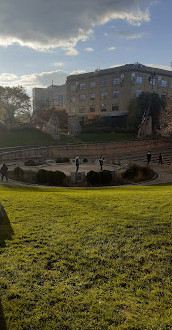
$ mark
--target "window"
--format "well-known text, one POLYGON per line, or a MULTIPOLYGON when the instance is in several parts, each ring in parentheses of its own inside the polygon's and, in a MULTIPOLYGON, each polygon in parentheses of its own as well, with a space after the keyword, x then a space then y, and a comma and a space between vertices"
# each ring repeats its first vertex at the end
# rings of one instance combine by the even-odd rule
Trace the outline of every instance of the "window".
POLYGON ((138 84, 142 84, 143 82, 143 78, 141 76, 137 76, 136 79, 136 83, 138 84))
POLYGON ((150 76, 149 80, 149 84, 153 86, 157 85, 156 84, 156 82, 155 78, 151 78, 150 76))
POLYGON ((112 111, 119 111, 119 105, 115 104, 112 104, 112 111))
POLYGON ((75 97, 72 96, 71 98, 71 102, 75 102, 75 97))
POLYGON ((120 81, 120 86, 123 87, 124 85, 124 74, 121 74, 120 81))
POLYGON ((104 79, 102 80, 101 81, 101 86, 103 87, 107 86, 107 81, 108 80, 104 79))
POLYGON ((113 98, 119 98, 119 91, 113 91, 113 98))
POLYGON ((95 112, 95 106, 91 105, 90 108, 90 112, 95 112))
POLYGON ((131 85, 134 86, 135 84, 135 73, 133 71, 131 74, 131 85))
POLYGON ((102 104, 101 107, 101 111, 104 112, 106 111, 106 105, 102 104))
POLYGON ((90 94, 90 98, 91 100, 95 100, 95 94, 90 94))
POLYGON ((85 95, 80 95, 80 101, 85 101, 85 95))
POLYGON ((70 112, 71 114, 75 114, 75 107, 71 107, 70 112))
POLYGON ((85 88, 85 83, 81 83, 80 86, 80 90, 84 90, 85 88))
POLYGON ((161 80, 161 87, 167 87, 167 81, 165 80, 161 80))
POLYGON ((101 95, 101 99, 107 99, 107 92, 102 92, 101 95))
POLYGON ((142 90, 136 90, 136 97, 140 97, 139 96, 142 92, 142 90))
POLYGON ((166 100, 166 93, 164 92, 162 93, 161 94, 161 98, 162 100, 166 100))
POLYGON ((75 86, 74 84, 70 86, 71 90, 71 91, 75 91, 76 89, 76 84, 75 86))
POLYGON ((85 107, 84 106, 80 106, 79 109, 79 113, 84 113, 85 111, 85 107))
POLYGON ((95 88, 96 83, 94 82, 96 81, 92 81, 91 83, 90 81, 90 87, 91 89, 95 88))
POLYGON ((120 78, 113 78, 113 85, 121 84, 120 83, 120 78))

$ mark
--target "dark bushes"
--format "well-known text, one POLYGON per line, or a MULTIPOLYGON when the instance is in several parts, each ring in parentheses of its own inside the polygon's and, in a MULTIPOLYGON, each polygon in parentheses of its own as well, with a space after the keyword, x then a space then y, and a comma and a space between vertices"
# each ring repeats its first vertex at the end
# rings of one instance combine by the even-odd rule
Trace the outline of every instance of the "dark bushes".
POLYGON ((123 178, 130 181, 139 182, 146 180, 152 179, 154 175, 154 174, 153 170, 149 167, 147 166, 143 167, 138 165, 133 164, 122 174, 123 178))
POLYGON ((104 171, 98 172, 92 171, 88 172, 86 178, 88 183, 94 186, 95 185, 102 185, 111 184, 112 182, 112 175, 111 171, 107 170, 102 170, 104 171))
POLYGON ((36 164, 34 160, 30 159, 26 161, 25 161, 24 165, 27 166, 36 166, 36 164))
POLYGON ((92 169, 89 173, 88 171, 86 178, 88 183, 92 185, 99 185, 101 181, 100 173, 98 172, 92 171, 92 169))
POLYGON ((59 171, 54 171, 56 172, 51 171, 47 171, 47 170, 42 169, 38 171, 36 176, 37 180, 37 183, 43 184, 56 185, 61 185, 66 177, 66 176, 63 172, 59 171))
POLYGON ((111 171, 107 170, 104 170, 100 172, 101 179, 101 183, 106 185, 107 184, 111 183, 112 181, 112 175, 111 171))
POLYGON ((24 175, 24 171, 19 167, 16 167, 13 172, 15 177, 17 177, 15 178, 19 180, 20 178, 22 180, 24 175))

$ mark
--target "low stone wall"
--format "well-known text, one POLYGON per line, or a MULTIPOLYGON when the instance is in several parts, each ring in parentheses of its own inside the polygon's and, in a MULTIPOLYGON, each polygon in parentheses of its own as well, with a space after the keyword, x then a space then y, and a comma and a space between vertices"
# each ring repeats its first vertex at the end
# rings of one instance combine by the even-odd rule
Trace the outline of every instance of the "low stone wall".
POLYGON ((59 157, 64 157, 75 158, 77 155, 81 158, 87 157, 90 160, 96 160, 100 155, 104 155, 106 158, 106 160, 112 159, 114 156, 118 156, 122 154, 132 153, 142 151, 146 152, 149 150, 161 148, 167 148, 172 145, 172 141, 167 139, 155 139, 149 140, 141 140, 121 142, 97 143, 83 143, 75 145, 73 144, 52 146, 38 147, 21 147, 0 149, 0 163, 9 162, 24 161, 30 159, 38 160, 55 159, 59 157))

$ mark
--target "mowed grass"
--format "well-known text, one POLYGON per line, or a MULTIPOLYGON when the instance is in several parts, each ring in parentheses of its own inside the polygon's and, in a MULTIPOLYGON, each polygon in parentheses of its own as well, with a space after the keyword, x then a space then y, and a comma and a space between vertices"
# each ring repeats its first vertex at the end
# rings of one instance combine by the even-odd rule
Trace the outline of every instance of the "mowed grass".
POLYGON ((0 148, 7 147, 11 147, 26 146, 30 145, 35 146, 56 145, 63 144, 68 144, 73 143, 71 144, 86 143, 91 143, 117 141, 123 141, 135 139, 135 134, 131 133, 122 133, 118 132, 114 133, 98 133, 100 134, 86 133, 81 134, 78 136, 72 136, 61 134, 59 140, 55 140, 49 135, 39 130, 28 129, 24 130, 17 130, 13 131, 0 131, 0 148))
POLYGON ((6 247, 0 249, 0 298, 6 325, 8 330, 33 329, 62 329, 69 330, 80 329, 84 330, 103 329, 171 329, 172 323, 171 273, 171 231, 172 209, 172 186, 141 186, 98 189, 27 188, 21 187, 0 186, 0 200, 8 215, 14 234, 12 240, 6 240, 6 247))

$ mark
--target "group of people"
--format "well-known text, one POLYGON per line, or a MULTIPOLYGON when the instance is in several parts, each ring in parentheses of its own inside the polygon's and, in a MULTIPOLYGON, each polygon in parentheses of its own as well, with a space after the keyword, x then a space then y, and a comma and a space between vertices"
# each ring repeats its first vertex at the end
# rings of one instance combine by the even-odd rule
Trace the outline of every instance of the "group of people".
MULTIPOLYGON (((79 157, 78 155, 75 159, 76 171, 77 172, 78 172, 80 163, 79 157)), ((102 154, 99 159, 100 169, 101 171, 103 168, 104 158, 102 154)))
MULTIPOLYGON (((160 152, 158 159, 158 165, 162 164, 160 165, 162 165, 163 157, 161 153, 160 152)), ((148 151, 147 156, 147 163, 149 164, 151 160, 151 153, 152 152, 148 151)))

